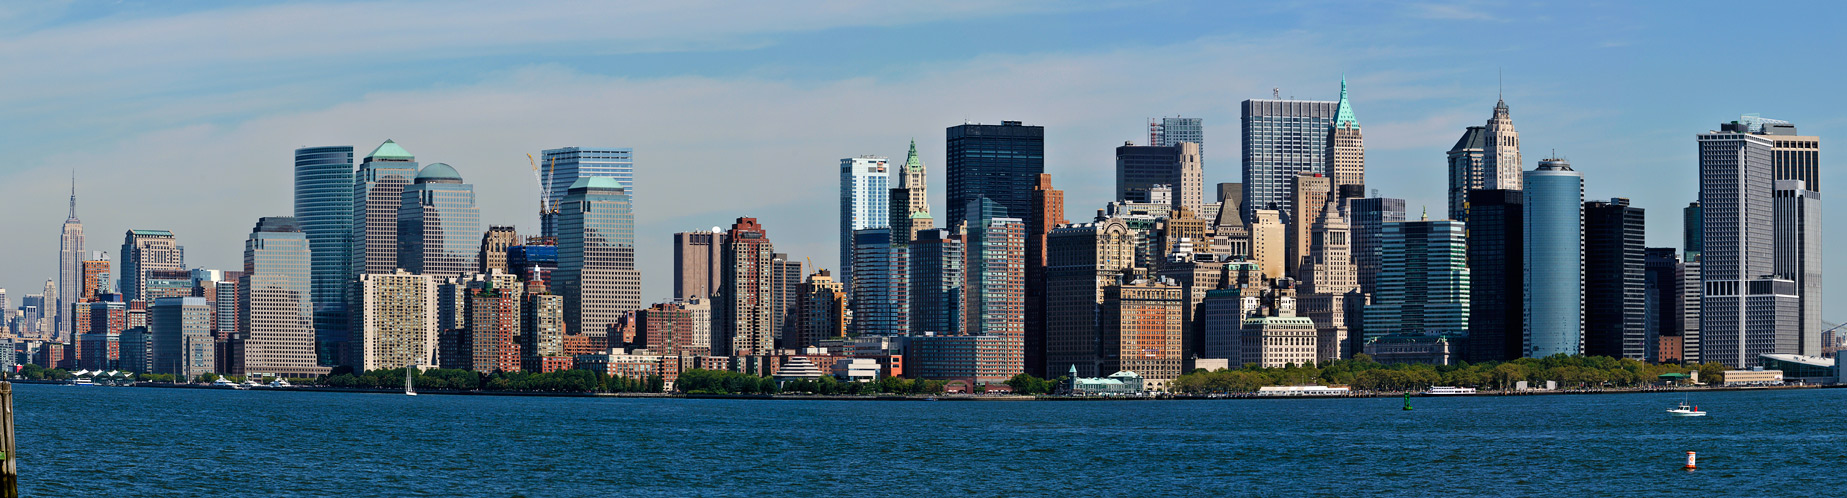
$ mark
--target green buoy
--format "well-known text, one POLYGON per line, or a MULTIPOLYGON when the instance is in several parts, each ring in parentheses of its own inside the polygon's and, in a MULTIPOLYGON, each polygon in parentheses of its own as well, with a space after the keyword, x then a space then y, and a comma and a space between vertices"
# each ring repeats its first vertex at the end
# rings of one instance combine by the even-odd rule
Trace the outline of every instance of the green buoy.
POLYGON ((1406 392, 1404 395, 1404 403, 1403 410, 1408 411, 1413 410, 1410 400, 1410 393, 1406 392))

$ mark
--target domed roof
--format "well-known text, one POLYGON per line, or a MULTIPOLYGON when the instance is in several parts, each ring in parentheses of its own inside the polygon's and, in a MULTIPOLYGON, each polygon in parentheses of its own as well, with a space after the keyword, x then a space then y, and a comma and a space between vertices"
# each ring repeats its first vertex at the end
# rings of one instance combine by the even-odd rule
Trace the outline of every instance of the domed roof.
POLYGON ((433 163, 426 166, 419 172, 415 178, 415 183, 462 183, 463 179, 455 169, 445 163, 433 163))

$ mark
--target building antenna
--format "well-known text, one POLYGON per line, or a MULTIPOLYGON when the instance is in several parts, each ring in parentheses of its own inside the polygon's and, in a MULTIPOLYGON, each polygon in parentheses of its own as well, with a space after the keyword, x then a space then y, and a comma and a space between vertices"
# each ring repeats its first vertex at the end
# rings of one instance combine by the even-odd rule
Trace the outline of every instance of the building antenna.
POLYGON ((1280 88, 1278 87, 1273 87, 1273 99, 1277 99, 1280 100, 1280 88))
POLYGON ((1497 100, 1504 100, 1504 77, 1501 68, 1497 67, 1497 100))

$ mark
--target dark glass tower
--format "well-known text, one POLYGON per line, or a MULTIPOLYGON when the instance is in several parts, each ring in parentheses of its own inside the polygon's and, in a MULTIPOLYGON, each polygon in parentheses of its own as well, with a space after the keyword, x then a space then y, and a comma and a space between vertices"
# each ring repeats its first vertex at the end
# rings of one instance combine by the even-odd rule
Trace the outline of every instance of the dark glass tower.
POLYGON ((1523 348, 1523 196, 1521 190, 1467 190, 1466 199, 1470 214, 1466 224, 1468 235, 1468 262, 1471 280, 1469 334, 1464 357, 1468 362, 1505 361, 1521 357, 1523 348))
POLYGON ((1031 198, 1032 190, 1044 168, 1044 128, 1040 126, 1024 126, 1020 121, 1003 121, 1001 125, 964 124, 947 128, 947 228, 970 219, 966 210, 970 202, 983 197, 990 199, 1007 211, 998 217, 1024 217, 1032 213, 1031 198))
POLYGON ((295 150, 295 170, 294 215, 308 241, 310 256, 311 289, 314 329, 318 363, 322 365, 334 365, 336 345, 347 340, 348 331, 344 295, 346 281, 350 275, 349 239, 352 234, 354 179, 354 148, 350 146, 303 147, 295 150))
POLYGON ((1644 209, 1629 205, 1628 199, 1616 198, 1608 202, 1592 201, 1584 204, 1584 354, 1588 356, 1604 356, 1642 360, 1646 358, 1646 273, 1644 209))

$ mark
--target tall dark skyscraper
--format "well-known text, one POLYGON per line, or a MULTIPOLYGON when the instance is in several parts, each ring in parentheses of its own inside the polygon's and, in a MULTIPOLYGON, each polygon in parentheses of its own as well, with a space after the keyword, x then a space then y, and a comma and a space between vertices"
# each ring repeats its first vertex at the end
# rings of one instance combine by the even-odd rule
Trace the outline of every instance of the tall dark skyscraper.
POLYGON ((303 147, 294 151, 294 213, 302 232, 306 235, 311 253, 311 280, 315 338, 320 364, 327 365, 334 363, 336 345, 347 340, 347 324, 344 291, 350 272, 349 239, 352 234, 354 179, 354 148, 350 146, 303 147))
POLYGON ((951 228, 974 217, 965 211, 970 202, 985 197, 1006 209, 1005 217, 1026 217, 1032 212, 1031 194, 1040 174, 1044 173, 1044 128, 1040 126, 1026 126, 1018 121, 1003 121, 1001 125, 967 124, 949 127, 947 131, 946 167, 948 216, 945 225, 951 228))
POLYGON ((1683 327, 1684 266, 1673 247, 1645 248, 1645 324, 1649 346, 1647 361, 1663 362, 1683 359, 1684 340, 1683 327), (1670 348, 1663 344, 1675 346, 1670 348))
POLYGON ((1405 202, 1402 198, 1370 198, 1350 199, 1348 220, 1352 239, 1351 248, 1351 259, 1356 268, 1356 277, 1362 293, 1371 294, 1376 292, 1377 277, 1381 269, 1382 248, 1381 241, 1383 227, 1386 223, 1406 221, 1405 202))
POLYGON ((1583 293, 1584 299, 1583 331, 1584 354, 1641 360, 1646 358, 1647 335, 1646 328, 1645 214, 1643 209, 1630 206, 1628 199, 1616 198, 1609 201, 1591 201, 1584 204, 1584 270, 1583 293))
POLYGON ((1505 361, 1521 357, 1523 346, 1523 210, 1522 190, 1468 190, 1466 201, 1471 208, 1471 215, 1466 223, 1468 235, 1468 263, 1471 281, 1470 294, 1469 339, 1466 343, 1465 360, 1470 362, 1505 361))

